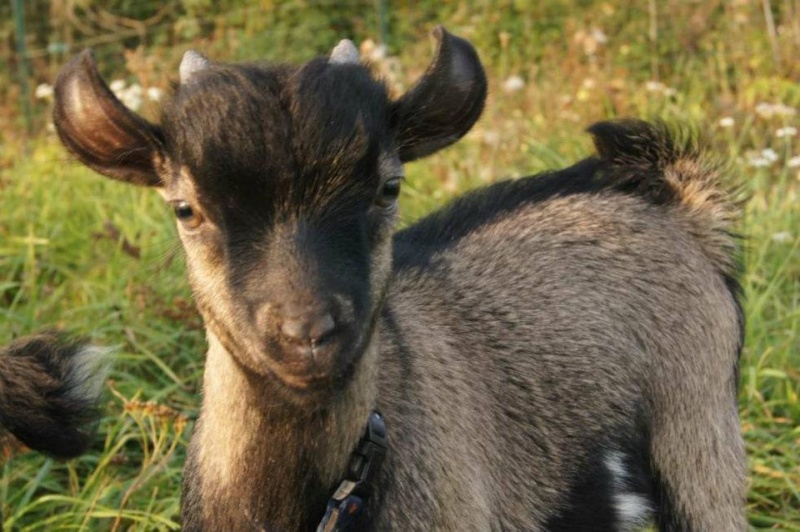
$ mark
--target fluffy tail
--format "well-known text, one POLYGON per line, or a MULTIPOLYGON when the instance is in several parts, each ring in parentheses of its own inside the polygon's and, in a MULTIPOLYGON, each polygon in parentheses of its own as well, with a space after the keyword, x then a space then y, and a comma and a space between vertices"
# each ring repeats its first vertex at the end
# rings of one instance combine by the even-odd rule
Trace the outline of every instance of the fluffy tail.
POLYGON ((653 203, 676 206, 688 221, 688 228, 717 269, 728 279, 734 278, 738 272, 737 259, 738 242, 734 234, 734 226, 738 217, 738 207, 733 200, 731 191, 724 186, 721 179, 721 166, 709 159, 693 136, 681 131, 672 131, 663 123, 652 123, 636 120, 622 120, 597 123, 589 128, 601 160, 608 165, 615 188, 640 195, 653 203))
POLYGON ((83 453, 91 443, 99 412, 98 403, 108 366, 105 351, 57 332, 45 332, 17 340, 6 346, 0 347, 0 425, 32 449, 61 458, 71 458, 83 453))

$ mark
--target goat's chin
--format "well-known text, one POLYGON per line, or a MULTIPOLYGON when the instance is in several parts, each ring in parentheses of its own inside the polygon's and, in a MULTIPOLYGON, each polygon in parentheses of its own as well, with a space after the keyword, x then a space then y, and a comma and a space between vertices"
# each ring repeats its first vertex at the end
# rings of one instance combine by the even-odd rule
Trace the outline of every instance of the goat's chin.
POLYGON ((317 406, 321 409, 330 404, 332 399, 338 397, 352 379, 357 360, 356 359, 337 372, 324 376, 298 375, 276 371, 272 372, 269 378, 274 397, 280 398, 288 403, 304 407, 317 406))
POLYGON ((352 379, 356 367, 364 352, 366 343, 363 339, 353 342, 347 342, 324 346, 311 352, 300 352, 301 348, 284 348, 280 353, 276 353, 276 349, 281 349, 273 344, 266 350, 262 350, 255 356, 250 356, 245 364, 273 390, 275 395, 295 404, 307 405, 318 402, 322 404, 345 388, 352 379))

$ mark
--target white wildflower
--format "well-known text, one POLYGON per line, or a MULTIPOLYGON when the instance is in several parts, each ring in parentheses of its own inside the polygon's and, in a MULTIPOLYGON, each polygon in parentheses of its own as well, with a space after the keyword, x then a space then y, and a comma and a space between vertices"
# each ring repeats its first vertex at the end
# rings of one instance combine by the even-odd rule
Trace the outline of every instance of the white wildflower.
POLYGON ((157 87, 151 87, 147 89, 147 96, 150 101, 156 102, 160 101, 163 95, 163 90, 157 87))
POLYGON ((735 122, 734 118, 730 117, 724 117, 719 120, 718 125, 723 128, 730 128, 734 126, 735 122))
POLYGON ((645 89, 649 92, 662 92, 666 88, 664 84, 660 82, 654 81, 649 81, 645 83, 645 89))
POLYGON ((44 83, 37 86, 34 94, 37 99, 43 99, 48 100, 52 99, 54 92, 53 87, 46 83, 44 83))
POLYGON ((761 151, 761 156, 771 162, 773 162, 777 161, 779 157, 777 153, 771 148, 767 148, 761 151))
POLYGON ((777 104, 773 106, 775 115, 782 117, 791 117, 796 115, 797 111, 795 108, 781 104, 777 104))
POLYGON ((365 39, 360 46, 360 56, 371 63, 379 63, 384 60, 389 56, 388 49, 385 44, 379 44, 371 39, 365 39))
POLYGON ((495 146, 499 145, 500 141, 500 135, 496 131, 486 130, 483 134, 483 141, 487 144, 491 146, 495 146))
POLYGON ((576 43, 577 44, 583 47, 584 53, 590 57, 595 55, 601 47, 608 42, 608 37, 603 31, 596 27, 591 29, 588 31, 580 30, 576 32, 573 38, 576 43))
POLYGON ((127 84, 123 79, 117 79, 112 81, 109 85, 109 87, 116 96, 120 92, 124 90, 127 84))
POLYGON ((795 156, 791 158, 786 163, 789 168, 796 168, 800 167, 800 156, 795 156))
POLYGON ((379 44, 373 48, 369 56, 369 61, 376 62, 384 60, 388 55, 388 47, 384 44, 379 44))
POLYGON ((677 90, 673 88, 667 86, 663 83, 656 81, 651 81, 645 82, 645 90, 649 92, 655 93, 659 93, 667 97, 671 97, 677 94, 677 90))
POLYGON ((788 242, 792 240, 792 234, 788 231, 782 231, 773 234, 771 238, 775 242, 779 243, 783 243, 788 242))
POLYGON ((751 152, 747 154, 747 159, 746 161, 749 166, 757 168, 763 168, 772 166, 774 162, 778 160, 778 155, 771 147, 757 152, 751 152))
POLYGON ((592 38, 596 42, 600 44, 604 44, 608 42, 608 36, 600 29, 595 27, 591 30, 590 34, 592 38))
POLYGON ((774 115, 774 110, 772 104, 763 102, 756 105, 755 109, 755 113, 760 117, 766 119, 772 118, 774 115))
POLYGON ((786 127, 780 128, 776 131, 776 135, 778 138, 789 137, 793 137, 797 135, 797 128, 789 126, 790 127, 786 127))
POLYGON ((756 105, 755 110, 756 114, 761 118, 766 119, 770 119, 774 117, 781 117, 785 118, 794 116, 797 112, 795 108, 781 104, 773 104, 762 102, 756 105))
POLYGON ((772 162, 762 157, 756 156, 752 156, 748 157, 747 164, 752 167, 757 168, 763 168, 771 166, 772 162))
POLYGON ((522 89, 525 85, 525 81, 518 75, 512 75, 503 82, 503 90, 508 93, 516 92, 522 89))
POLYGON ((132 85, 119 92, 117 95, 124 105, 130 109, 137 110, 141 107, 143 100, 143 91, 140 85, 136 84, 132 84, 132 85))

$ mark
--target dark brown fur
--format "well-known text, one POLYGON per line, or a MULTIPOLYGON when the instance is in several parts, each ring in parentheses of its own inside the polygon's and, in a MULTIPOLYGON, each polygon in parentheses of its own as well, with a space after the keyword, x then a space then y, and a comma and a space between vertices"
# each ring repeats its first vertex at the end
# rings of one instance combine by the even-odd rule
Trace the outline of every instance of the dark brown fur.
POLYGON ((71 338, 65 334, 51 331, 21 338, 0 348, 0 428, 5 428, 30 448, 60 458, 72 458, 86 451, 91 443, 98 415, 98 401, 104 374, 103 352, 87 345, 84 341, 71 338))

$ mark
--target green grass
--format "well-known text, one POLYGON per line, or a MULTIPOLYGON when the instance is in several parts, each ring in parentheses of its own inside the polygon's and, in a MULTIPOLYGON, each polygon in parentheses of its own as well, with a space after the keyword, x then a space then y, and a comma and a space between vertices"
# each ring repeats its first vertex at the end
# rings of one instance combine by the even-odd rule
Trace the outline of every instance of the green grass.
MULTIPOLYGON (((800 125, 799 115, 766 118, 756 110, 763 101, 800 109, 800 63, 774 57, 793 58, 800 53, 800 32, 787 13, 795 1, 773 5, 781 29, 773 48, 759 3, 677 2, 669 4, 670 16, 657 12, 655 41, 647 8, 623 10, 602 2, 514 2, 514 12, 477 1, 470 8, 447 4, 418 11, 398 9, 395 18, 400 67, 392 69, 392 81, 407 86, 424 68, 432 49, 418 28, 432 28, 434 13, 454 32, 472 39, 487 64, 491 85, 490 102, 480 123, 468 137, 442 154, 409 166, 401 206, 406 224, 465 190, 509 176, 519 176, 565 165, 591 153, 590 139, 581 131, 595 120, 617 116, 657 117, 689 122, 711 138, 717 154, 731 163, 731 181, 742 184, 745 198, 740 232, 744 236, 742 277, 747 333, 741 368, 740 408, 751 474, 747 511, 752 528, 800 530, 800 261, 800 168, 787 164, 800 153, 798 137, 776 137, 779 127, 800 125), (752 158, 768 147, 778 158, 763 169, 751 165, 752 158), (526 80, 523 89, 507 94, 502 83, 513 74, 526 80), (593 27, 603 30, 608 42, 590 42, 593 27), (719 125, 725 116, 735 119, 732 128, 719 125), (656 80, 672 91, 646 85, 656 80)), ((23 149, 11 134, 0 151, 0 340, 55 325, 90 335, 100 343, 116 347, 115 363, 97 443, 86 456, 63 464, 12 446, 5 446, 0 495, 5 527, 10 530, 105 529, 145 530, 178 528, 181 469, 192 420, 197 415, 204 346, 201 322, 192 307, 170 214, 156 193, 107 181, 72 163, 52 135, 44 134, 23 149)), ((161 50, 165 72, 175 72, 176 57, 161 50)), ((237 49, 237 57, 246 55, 246 41, 237 49)))

